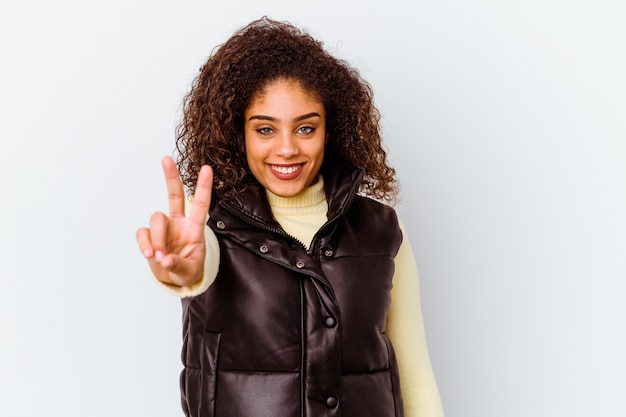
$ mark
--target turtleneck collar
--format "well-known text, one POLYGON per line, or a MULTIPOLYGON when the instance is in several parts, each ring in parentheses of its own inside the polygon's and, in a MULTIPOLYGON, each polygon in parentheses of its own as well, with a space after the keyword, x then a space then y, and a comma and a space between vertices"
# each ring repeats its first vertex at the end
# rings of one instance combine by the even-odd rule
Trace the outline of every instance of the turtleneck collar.
POLYGON ((320 174, 317 181, 299 194, 292 197, 282 197, 275 194, 268 190, 266 190, 267 199, 273 212, 277 214, 288 214, 296 211, 300 214, 305 214, 314 213, 322 210, 325 212, 327 209, 326 198, 324 188, 324 181, 320 174))

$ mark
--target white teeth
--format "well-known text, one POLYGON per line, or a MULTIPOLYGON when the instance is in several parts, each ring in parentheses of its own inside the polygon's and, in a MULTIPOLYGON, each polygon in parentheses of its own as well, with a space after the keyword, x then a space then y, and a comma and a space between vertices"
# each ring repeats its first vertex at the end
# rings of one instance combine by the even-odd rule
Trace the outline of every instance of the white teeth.
POLYGON ((290 174, 296 172, 300 167, 299 165, 295 166, 284 167, 271 165, 271 168, 275 171, 282 174, 290 174))

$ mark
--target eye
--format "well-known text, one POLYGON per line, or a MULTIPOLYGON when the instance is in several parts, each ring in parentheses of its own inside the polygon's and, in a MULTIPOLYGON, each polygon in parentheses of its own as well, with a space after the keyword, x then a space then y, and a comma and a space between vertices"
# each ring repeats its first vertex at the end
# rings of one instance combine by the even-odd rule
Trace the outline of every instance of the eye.
POLYGON ((263 127, 256 130, 259 134, 266 136, 269 135, 273 133, 273 130, 269 127, 263 127))
POLYGON ((296 131, 299 133, 303 134, 308 135, 312 134, 315 130, 315 128, 310 126, 302 126, 296 131))

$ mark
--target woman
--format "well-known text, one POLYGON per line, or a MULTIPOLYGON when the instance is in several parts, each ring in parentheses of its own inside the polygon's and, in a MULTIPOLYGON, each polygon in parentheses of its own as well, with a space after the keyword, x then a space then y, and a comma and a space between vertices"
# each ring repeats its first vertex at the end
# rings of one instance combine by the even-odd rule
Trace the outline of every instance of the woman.
POLYGON ((327 53, 320 42, 289 24, 264 18, 243 27, 209 57, 185 100, 184 117, 178 130, 179 172, 171 157, 162 159, 170 203, 170 214, 153 213, 149 227, 137 230, 139 246, 159 282, 182 298, 184 339, 182 357, 185 367, 181 375, 182 406, 187 416, 373 416, 439 416, 443 414, 427 351, 420 312, 417 274, 411 249, 393 209, 380 201, 393 202, 398 192, 394 169, 388 165, 379 132, 379 115, 373 104, 371 88, 351 67, 327 53), (183 184, 194 197, 186 216, 183 184))

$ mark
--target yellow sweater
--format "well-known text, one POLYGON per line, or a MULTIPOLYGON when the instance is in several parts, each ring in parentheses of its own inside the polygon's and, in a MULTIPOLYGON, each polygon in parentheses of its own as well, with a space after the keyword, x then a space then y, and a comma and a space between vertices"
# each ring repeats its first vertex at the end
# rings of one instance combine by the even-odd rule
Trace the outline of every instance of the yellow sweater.
MULTIPOLYGON (((387 321, 386 332, 395 349, 399 370, 406 417, 443 417, 442 405, 430 362, 422 319, 417 269, 411 247, 402 223, 400 224, 403 234, 403 241, 394 261, 396 265, 391 296, 391 303, 387 321)), ((287 198, 277 196, 268 191, 267 195, 274 216, 286 232, 308 245, 317 231, 326 222, 327 204, 324 192, 323 179, 318 181, 298 196, 287 198)), ((219 246, 216 236, 207 226, 205 232, 207 251, 204 276, 199 282, 190 287, 179 287, 160 283, 181 298, 200 294, 208 288, 216 277, 219 263, 219 246)))

